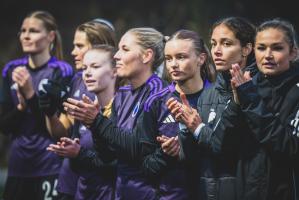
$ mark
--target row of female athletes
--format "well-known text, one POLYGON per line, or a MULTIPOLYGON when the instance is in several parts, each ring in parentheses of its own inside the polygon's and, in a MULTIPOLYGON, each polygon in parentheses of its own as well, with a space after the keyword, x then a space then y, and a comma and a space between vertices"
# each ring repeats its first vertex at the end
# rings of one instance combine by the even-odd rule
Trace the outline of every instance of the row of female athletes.
POLYGON ((299 70, 296 62, 297 54, 296 34, 292 25, 287 21, 280 19, 267 20, 256 27, 244 18, 230 17, 219 20, 211 28, 210 51, 204 41, 196 32, 189 30, 179 30, 169 37, 165 37, 157 30, 145 27, 129 29, 120 39, 117 51, 114 27, 107 20, 97 19, 79 25, 75 31, 73 55, 75 64, 75 73, 71 66, 62 60, 61 41, 55 20, 49 12, 35 11, 25 17, 21 27, 19 37, 25 57, 8 62, 2 70, 1 107, 0 127, 2 133, 8 134, 11 138, 8 172, 3 198, 7 200, 16 199, 125 199, 129 200, 144 199, 206 199, 229 200, 240 199, 269 200, 296 199, 299 141, 299 70), (153 72, 164 62, 165 80, 153 72))

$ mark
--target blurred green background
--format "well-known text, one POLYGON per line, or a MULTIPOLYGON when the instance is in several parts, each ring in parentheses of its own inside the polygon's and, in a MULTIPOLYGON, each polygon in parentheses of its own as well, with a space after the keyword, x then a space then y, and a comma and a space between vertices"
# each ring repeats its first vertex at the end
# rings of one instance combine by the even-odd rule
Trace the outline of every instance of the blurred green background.
MULTIPOLYGON (((72 64, 72 59, 71 55, 73 35, 76 27, 80 24, 97 17, 105 18, 112 22, 115 26, 118 38, 128 29, 134 27, 148 26, 156 28, 164 34, 169 35, 179 29, 184 28, 195 30, 208 42, 208 38, 211 24, 218 19, 229 16, 240 16, 250 19, 254 24, 258 24, 264 20, 279 17, 286 19, 293 23, 297 32, 299 25, 299 17, 295 15, 298 13, 295 0, 274 1, 264 0, 178 0, 134 0, 130 1, 126 0, 1 0, 0 5, 0 20, 1 24, 0 51, 0 62, 1 70, 5 63, 20 56, 21 54, 20 47, 17 36, 19 30, 23 19, 27 13, 36 10, 46 10, 52 13, 57 20, 63 40, 65 59, 72 64)), ((0 134, 0 196, 2 193, 2 187, 6 176, 7 160, 9 144, 9 138, 0 134)))

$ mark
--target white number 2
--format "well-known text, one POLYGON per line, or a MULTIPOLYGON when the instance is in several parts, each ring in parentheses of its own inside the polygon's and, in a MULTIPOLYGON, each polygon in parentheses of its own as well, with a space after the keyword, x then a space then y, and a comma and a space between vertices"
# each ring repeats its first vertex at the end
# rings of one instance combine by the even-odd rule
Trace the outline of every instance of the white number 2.
POLYGON ((42 188, 44 192, 45 190, 44 196, 44 200, 52 200, 52 196, 57 196, 57 194, 58 194, 56 189, 57 183, 57 179, 55 179, 54 182, 52 190, 52 195, 50 195, 51 191, 51 183, 48 181, 44 181, 42 184, 42 188))

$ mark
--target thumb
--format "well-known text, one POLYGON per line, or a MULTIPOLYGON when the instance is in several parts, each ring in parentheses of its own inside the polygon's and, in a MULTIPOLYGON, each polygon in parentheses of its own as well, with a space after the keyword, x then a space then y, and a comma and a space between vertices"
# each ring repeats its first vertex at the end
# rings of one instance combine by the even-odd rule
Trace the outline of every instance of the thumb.
POLYGON ((85 94, 83 94, 82 99, 84 103, 92 104, 93 103, 89 97, 85 94))
POLYGON ((23 97, 18 87, 16 90, 16 92, 18 99, 21 99, 23 97))
POLYGON ((80 144, 80 142, 79 138, 75 138, 74 141, 75 143, 80 144))
POLYGON ((187 108, 191 109, 191 107, 187 99, 185 94, 183 93, 181 93, 180 96, 181 99, 183 104, 186 106, 187 106, 187 108))
POLYGON ((99 107, 99 102, 97 96, 95 96, 95 99, 93 103, 98 109, 99 107))
POLYGON ((244 76, 244 78, 248 81, 252 79, 252 77, 250 75, 250 71, 245 71, 244 76))
POLYGON ((60 140, 60 141, 65 143, 67 145, 72 143, 74 141, 71 139, 66 137, 62 137, 60 140))
POLYGON ((236 90, 236 84, 234 76, 231 80, 231 86, 232 90, 236 90))

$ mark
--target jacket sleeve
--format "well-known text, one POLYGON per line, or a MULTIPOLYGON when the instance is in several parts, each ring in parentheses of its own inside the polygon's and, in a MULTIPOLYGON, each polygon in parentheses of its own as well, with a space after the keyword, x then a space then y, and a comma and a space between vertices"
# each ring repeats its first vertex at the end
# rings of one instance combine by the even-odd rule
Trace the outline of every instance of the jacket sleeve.
POLYGON ((0 129, 2 133, 7 134, 13 132, 19 127, 18 124, 21 121, 25 114, 25 112, 19 111, 16 106, 13 105, 13 101, 10 94, 10 90, 8 78, 7 76, 2 78, 2 81, 0 93, 0 129))
POLYGON ((165 173, 176 161, 177 163, 177 159, 168 155, 164 153, 161 147, 157 146, 154 152, 153 152, 149 154, 143 158, 142 167, 142 172, 143 172, 145 176, 152 178, 156 178, 161 176, 161 174, 165 173))
POLYGON ((118 157, 125 158, 130 161, 141 162, 141 167, 144 174, 149 177, 157 176, 165 171, 169 165, 169 163, 175 159, 165 154, 164 154, 160 146, 156 141, 156 137, 158 134, 157 120, 155 109, 151 108, 149 112, 142 112, 138 119, 136 127, 131 131, 127 131, 117 127, 112 120, 110 120, 101 114, 100 113, 91 128, 95 136, 103 139, 116 149, 118 157))
POLYGON ((120 128, 118 128, 116 124, 114 119, 115 115, 114 108, 112 110, 112 115, 110 119, 106 117, 99 113, 94 122, 89 129, 92 131, 94 139, 99 141, 103 141, 107 143, 117 152, 117 156, 133 161, 137 160, 141 160, 143 154, 145 154, 152 149, 152 143, 148 141, 145 137, 144 128, 142 123, 143 115, 138 118, 137 125, 131 130, 127 130, 120 128))
POLYGON ((163 115, 162 110, 160 107, 162 102, 156 101, 150 108, 149 112, 144 112, 142 119, 143 120, 142 125, 144 132, 142 143, 142 154, 143 158, 142 163, 142 171, 144 175, 150 178, 157 178, 161 176, 166 170, 170 168, 179 160, 175 157, 170 156, 164 153, 160 145, 156 140, 156 136, 161 135, 159 132, 159 124, 163 124, 159 122, 159 115, 163 115))
MULTIPOLYGON (((215 123, 214 127, 210 124, 205 124, 201 129, 197 137, 186 129, 181 130, 180 135, 180 139, 182 147, 182 155, 187 159, 194 159, 194 152, 203 150, 205 151, 209 151, 216 154, 223 153, 229 153, 235 151, 235 150, 239 144, 239 135, 238 135, 241 131, 242 118, 242 114, 239 106, 235 104, 233 100, 229 100, 222 113, 215 123), (193 144, 192 140, 196 140, 197 147, 193 144)), ((200 107, 200 101, 199 104, 200 107)))
MULTIPOLYGON (((82 147, 81 147, 78 155, 77 156, 77 157, 71 159, 72 163, 82 169, 87 170, 101 170, 110 169, 110 168, 115 166, 116 165, 116 161, 117 160, 113 159, 108 160, 102 157, 98 154, 105 153, 105 156, 108 157, 107 153, 108 154, 112 152, 99 152, 94 149, 90 149, 82 147)), ((108 156, 110 157, 110 158, 114 156, 112 155, 108 156)))
POLYGON ((274 113, 268 110, 266 106, 262 100, 259 96, 253 94, 256 90, 256 86, 251 83, 248 83, 243 85, 238 88, 238 95, 242 97, 241 99, 242 111, 246 114, 246 118, 249 125, 256 139, 270 152, 275 154, 275 156, 286 156, 297 157, 298 151, 299 145, 298 147, 299 142, 298 138, 299 132, 298 128, 299 114, 299 89, 297 86, 297 91, 292 93, 289 92, 280 109, 280 112, 274 113))

